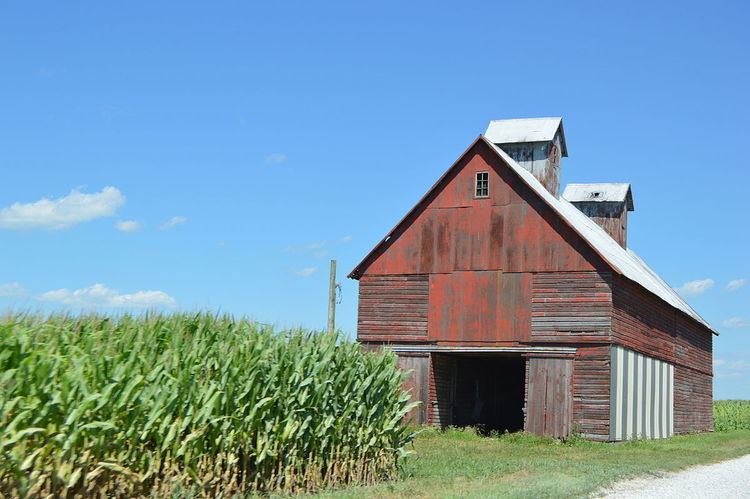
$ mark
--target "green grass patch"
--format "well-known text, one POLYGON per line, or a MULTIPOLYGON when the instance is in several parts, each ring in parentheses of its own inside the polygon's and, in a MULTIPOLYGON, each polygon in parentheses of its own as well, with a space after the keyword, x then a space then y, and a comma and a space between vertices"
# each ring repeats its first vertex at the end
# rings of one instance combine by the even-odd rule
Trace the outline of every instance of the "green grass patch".
POLYGON ((296 331, 276 332, 247 321, 204 314, 179 314, 117 317, 13 316, 0 320, 0 497, 31 496, 110 496, 230 495, 259 491, 292 492, 348 483, 370 483, 395 476, 404 447, 411 439, 411 431, 403 426, 402 417, 409 408, 408 397, 401 391, 402 375, 392 354, 365 353, 358 345, 333 335, 296 331))
POLYGON ((355 487, 324 493, 321 497, 342 498, 376 497, 582 497, 623 478, 677 470, 692 465, 719 461, 750 453, 750 430, 678 436, 663 440, 649 440, 613 444, 574 440, 563 442, 522 433, 483 438, 470 430, 439 430, 427 429, 417 437, 413 445, 413 453, 405 462, 404 474, 399 480, 367 487, 355 487))
POLYGON ((718 401, 714 401, 713 407, 714 425, 715 432, 716 431, 750 430, 750 401, 746 400, 722 400, 718 401))

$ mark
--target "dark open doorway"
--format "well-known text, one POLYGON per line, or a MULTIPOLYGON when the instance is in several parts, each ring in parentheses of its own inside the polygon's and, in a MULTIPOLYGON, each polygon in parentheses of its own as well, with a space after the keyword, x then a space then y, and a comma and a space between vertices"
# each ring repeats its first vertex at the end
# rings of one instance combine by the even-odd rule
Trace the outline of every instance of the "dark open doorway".
POLYGON ((435 373, 451 379, 436 380, 436 384, 446 388, 438 393, 439 405, 448 404, 450 408, 446 423, 452 426, 476 426, 485 431, 512 432, 522 430, 524 422, 525 360, 519 356, 497 356, 455 355, 443 360, 452 367, 435 373))

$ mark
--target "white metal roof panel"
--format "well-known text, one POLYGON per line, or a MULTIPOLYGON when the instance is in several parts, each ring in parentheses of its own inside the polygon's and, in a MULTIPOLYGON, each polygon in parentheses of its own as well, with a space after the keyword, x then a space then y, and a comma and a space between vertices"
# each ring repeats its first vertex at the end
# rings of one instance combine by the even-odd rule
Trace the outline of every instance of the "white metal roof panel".
POLYGON ((563 119, 559 117, 548 117, 546 118, 535 118, 494 120, 490 122, 484 135, 487 139, 496 144, 551 141, 554 137, 560 127, 563 119))
POLYGON ((657 296, 670 305, 682 311, 716 333, 712 326, 705 320, 689 305, 660 277, 652 270, 633 252, 623 248, 602 228, 565 199, 559 199, 554 196, 528 171, 522 167, 488 138, 486 141, 493 149, 526 183, 531 188, 577 232, 617 271, 627 278, 639 284, 657 296))
POLYGON ((631 190, 631 185, 628 183, 589 183, 587 184, 568 184, 563 192, 562 197, 566 200, 573 203, 578 202, 627 202, 628 206, 628 210, 633 211, 633 204, 631 190))

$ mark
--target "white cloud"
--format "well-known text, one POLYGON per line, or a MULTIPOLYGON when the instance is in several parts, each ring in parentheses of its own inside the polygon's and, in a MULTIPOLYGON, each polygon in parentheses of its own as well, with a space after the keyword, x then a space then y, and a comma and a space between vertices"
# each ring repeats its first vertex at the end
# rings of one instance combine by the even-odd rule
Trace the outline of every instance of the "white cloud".
POLYGON ((749 280, 745 278, 741 278, 739 279, 735 279, 731 281, 727 284, 726 289, 730 291, 735 291, 746 285, 748 281, 749 280))
POLYGON ((722 359, 714 359, 713 363, 714 365, 714 366, 718 367, 722 366, 726 364, 726 361, 722 359))
POLYGON ((46 292, 37 297, 43 301, 54 302, 70 306, 82 307, 127 308, 137 308, 172 307, 176 306, 176 300, 165 292, 152 290, 144 291, 139 291, 129 294, 122 294, 102 284, 95 284, 89 287, 71 291, 65 288, 46 292))
POLYGON ((32 203, 16 203, 0 210, 0 229, 24 230, 29 229, 48 229, 57 230, 66 229, 81 223, 103 217, 114 216, 118 208, 124 204, 127 198, 115 187, 106 186, 99 193, 87 194, 74 189, 66 196, 54 199, 44 198, 32 203))
POLYGON ((159 230, 168 230, 176 226, 181 225, 187 222, 187 218, 183 216, 174 216, 159 226, 159 230))
POLYGON ((282 153, 272 153, 265 157, 265 162, 269 164, 278 164, 282 163, 287 160, 287 158, 286 154, 282 153))
POLYGON ((347 243, 352 241, 353 237, 351 235, 347 235, 343 237, 342 236, 341 241, 343 243, 347 243))
POLYGON ((725 327, 736 328, 746 328, 750 327, 750 319, 743 318, 739 317, 732 317, 722 322, 725 327))
POLYGON ((116 222, 115 226, 117 230, 128 233, 137 231, 141 229, 141 223, 133 220, 125 220, 116 222))
POLYGON ((12 282, 10 283, 0 284, 0 297, 19 297, 28 295, 28 290, 18 282, 12 282))
POLYGON ((297 276, 304 277, 308 277, 315 273, 318 269, 317 267, 306 267, 304 268, 299 270, 295 272, 297 276))
POLYGON ((680 293, 685 296, 692 296, 701 294, 713 287, 715 283, 713 279, 708 278, 706 279, 697 280, 686 282, 680 287, 675 289, 680 293))

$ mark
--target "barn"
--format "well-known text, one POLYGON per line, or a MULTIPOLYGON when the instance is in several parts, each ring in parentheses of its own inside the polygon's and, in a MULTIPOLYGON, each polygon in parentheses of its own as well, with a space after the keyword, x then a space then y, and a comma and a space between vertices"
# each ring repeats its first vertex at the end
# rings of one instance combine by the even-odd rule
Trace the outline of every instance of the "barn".
POLYGON ((712 341, 715 330, 627 246, 628 214, 635 209, 630 185, 621 183, 571 184, 560 194, 560 167, 568 151, 561 117, 491 121, 485 133, 477 138, 411 210, 348 275, 359 282, 358 339, 367 349, 388 348, 398 354, 400 366, 408 373, 406 384, 414 399, 423 402, 408 416, 413 422, 441 426, 478 425, 488 430, 525 431, 562 438, 574 432, 592 440, 613 441, 637 438, 662 438, 681 433, 712 430, 712 341))

